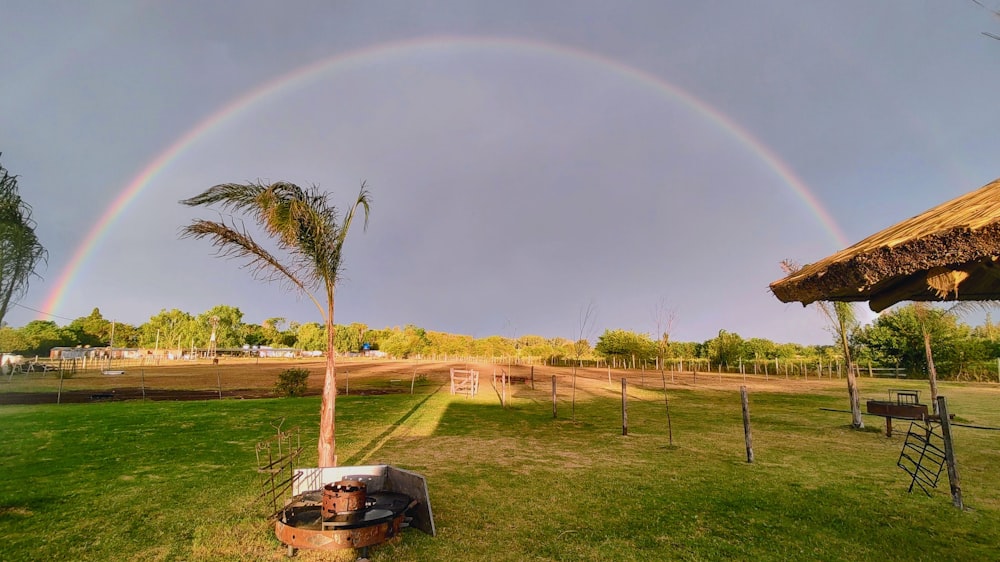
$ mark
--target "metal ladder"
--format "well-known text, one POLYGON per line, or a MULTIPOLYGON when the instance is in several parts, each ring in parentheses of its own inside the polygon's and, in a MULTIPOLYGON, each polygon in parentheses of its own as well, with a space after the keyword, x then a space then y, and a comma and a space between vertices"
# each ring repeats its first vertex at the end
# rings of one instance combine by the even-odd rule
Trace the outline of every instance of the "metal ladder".
POLYGON ((931 496, 930 489, 936 487, 945 462, 944 440, 940 425, 926 421, 912 421, 898 460, 896 464, 911 476, 911 483, 908 489, 911 493, 916 484, 926 495, 931 496))

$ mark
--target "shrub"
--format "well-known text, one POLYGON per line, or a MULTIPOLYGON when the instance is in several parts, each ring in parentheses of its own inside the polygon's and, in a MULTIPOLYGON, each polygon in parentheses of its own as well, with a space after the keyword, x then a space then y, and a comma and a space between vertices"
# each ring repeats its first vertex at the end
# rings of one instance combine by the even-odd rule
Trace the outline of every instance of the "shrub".
POLYGON ((299 368, 291 368, 285 370, 280 373, 275 388, 276 392, 281 396, 292 397, 300 396, 304 395, 307 389, 307 381, 309 374, 308 370, 299 368))

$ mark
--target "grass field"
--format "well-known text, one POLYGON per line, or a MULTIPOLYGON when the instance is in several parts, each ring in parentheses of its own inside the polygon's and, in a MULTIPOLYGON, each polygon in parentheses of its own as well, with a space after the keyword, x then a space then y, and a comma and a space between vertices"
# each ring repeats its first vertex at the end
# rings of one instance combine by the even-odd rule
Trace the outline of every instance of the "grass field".
MULTIPOLYGON (((945 474, 933 497, 907 493, 908 477, 895 466, 906 428, 887 440, 880 418, 865 417, 869 431, 851 431, 848 414, 820 410, 846 408, 846 386, 842 380, 764 380, 749 378, 756 463, 746 464, 737 376, 700 375, 696 386, 689 372, 668 385, 674 442, 670 447, 660 381, 645 373, 647 388, 638 388, 639 373, 629 373, 629 436, 621 436, 619 370, 610 386, 602 371, 590 371, 579 381, 575 421, 570 419, 569 371, 536 369, 536 390, 517 384, 509 407, 503 410, 486 377, 478 398, 451 397, 444 365, 422 365, 413 396, 409 394, 411 363, 351 367, 353 389, 393 391, 383 394, 341 396, 338 400, 338 450, 342 464, 391 463, 426 475, 439 536, 407 531, 400 541, 372 550, 372 560, 855 560, 996 560, 1000 543, 1000 487, 995 472, 1000 463, 999 432, 964 428, 955 429, 956 450, 967 511, 952 508, 945 474), (559 417, 553 420, 549 380, 553 372, 559 379, 559 417)), ((319 403, 318 397, 176 402, 141 401, 0 407, 0 560, 281 560, 286 553, 264 519, 266 507, 256 504, 255 443, 275 433, 271 423, 284 417, 284 427, 301 426, 306 447, 302 465, 314 465, 319 403)), ((961 423, 1000 427, 998 385, 944 384, 942 390, 961 423)), ((885 397, 889 387, 924 388, 925 383, 865 379, 861 381, 863 397, 885 397)), ((8 383, 47 390, 52 380, 8 383)), ((300 552, 300 560, 325 560, 320 553, 300 552)))

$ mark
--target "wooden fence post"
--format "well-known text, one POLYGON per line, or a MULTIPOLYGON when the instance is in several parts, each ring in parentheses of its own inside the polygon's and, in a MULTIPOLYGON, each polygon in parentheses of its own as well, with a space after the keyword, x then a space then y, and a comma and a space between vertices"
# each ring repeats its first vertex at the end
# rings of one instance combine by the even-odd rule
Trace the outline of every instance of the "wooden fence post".
POLYGON ((553 374, 551 381, 552 408, 553 419, 557 418, 557 410, 556 387, 556 378, 553 374))
POLYGON ((746 386, 741 386, 740 388, 745 439, 747 460, 748 463, 754 463, 754 458, 749 411, 748 394, 746 386))
POLYGON ((411 380, 411 395, 415 394, 414 393, 414 390, 417 364, 415 360, 412 373, 411 380))
POLYGON ((501 399, 502 407, 506 409, 507 395, 507 381, 508 373, 501 368, 501 399))
POLYGON ((963 503, 960 480, 955 459, 949 415, 947 409, 946 398, 943 396, 937 396, 938 413, 941 419, 942 432, 945 448, 945 456, 953 505, 960 509, 964 508, 963 503))
POLYGON ((621 381, 621 390, 622 412, 622 436, 628 436, 628 425, 627 402, 627 380, 623 377, 621 381))

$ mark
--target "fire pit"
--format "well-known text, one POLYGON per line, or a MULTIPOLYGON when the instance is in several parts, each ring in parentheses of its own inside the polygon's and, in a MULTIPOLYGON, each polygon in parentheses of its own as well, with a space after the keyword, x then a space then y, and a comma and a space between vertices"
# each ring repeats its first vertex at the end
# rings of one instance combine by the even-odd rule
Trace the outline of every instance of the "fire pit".
POLYGON ((435 532, 425 480, 421 475, 386 465, 301 469, 295 471, 293 482, 293 497, 279 513, 275 528, 277 538, 288 547, 289 555, 293 555, 296 549, 338 550, 349 548, 362 549, 361 556, 366 557, 368 547, 380 544, 398 536, 403 528, 412 526, 434 536, 435 532))
POLYGON ((324 486, 322 494, 322 516, 325 521, 331 520, 339 515, 355 514, 368 508, 367 486, 364 482, 353 480, 344 480, 324 486))

